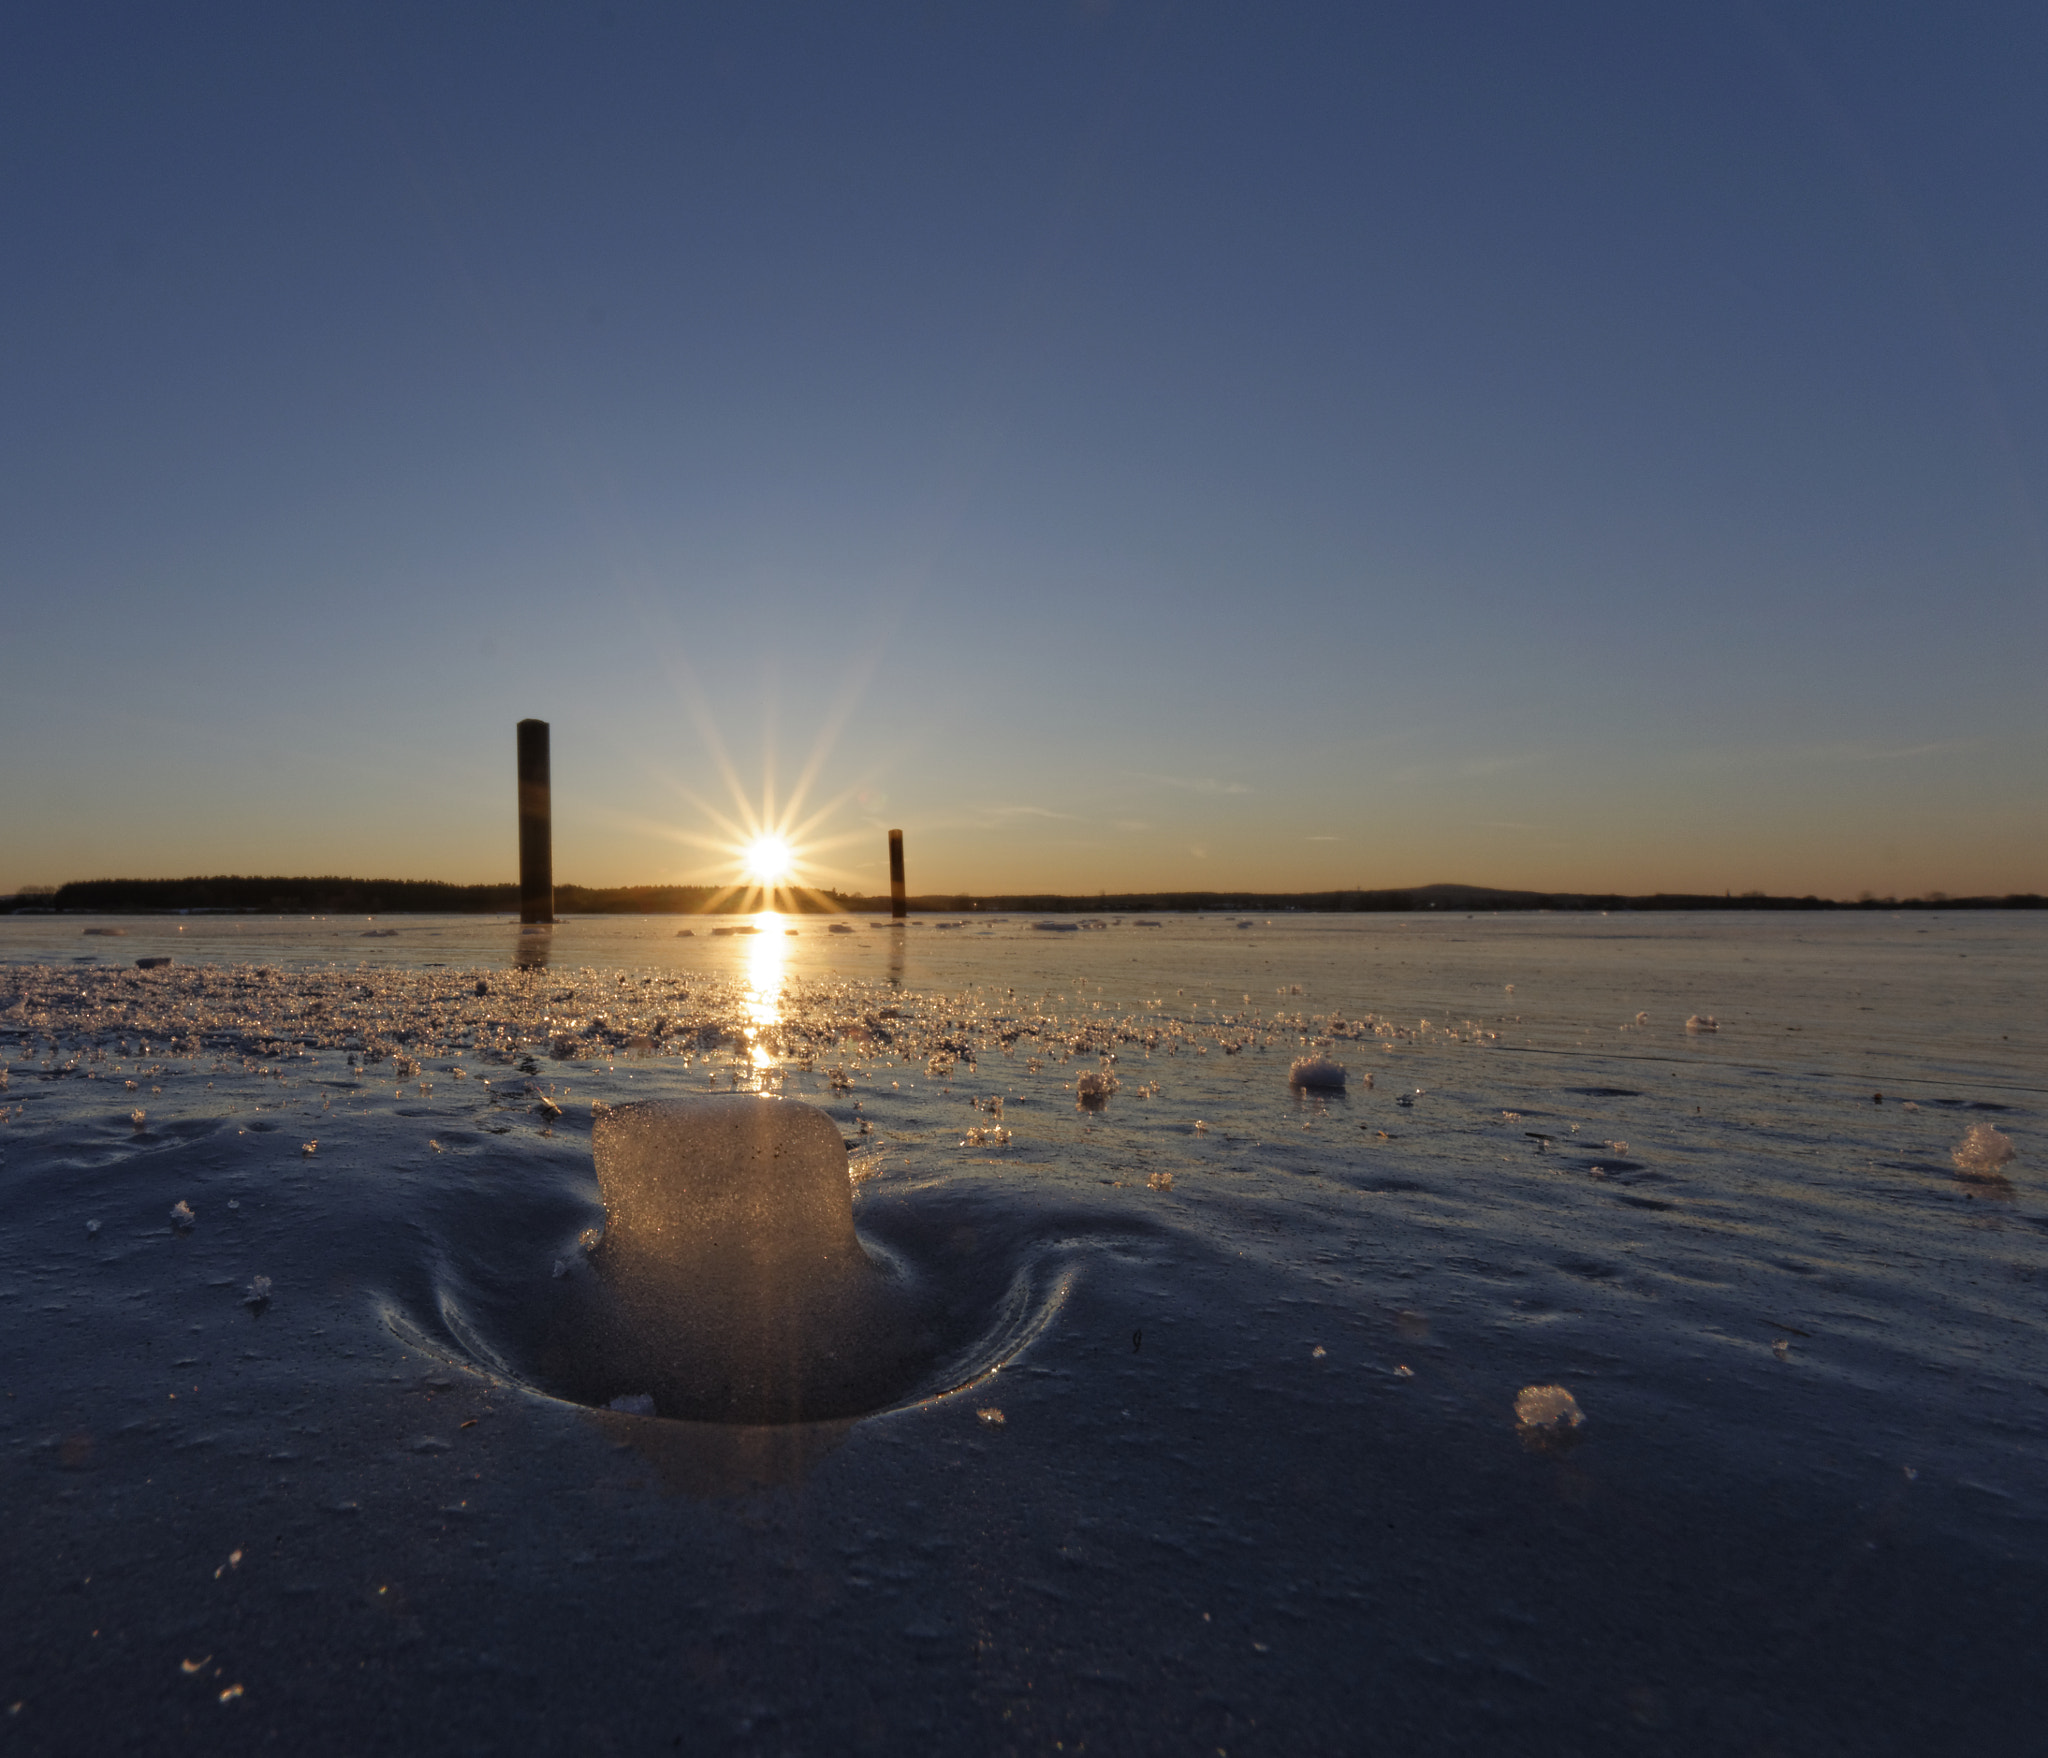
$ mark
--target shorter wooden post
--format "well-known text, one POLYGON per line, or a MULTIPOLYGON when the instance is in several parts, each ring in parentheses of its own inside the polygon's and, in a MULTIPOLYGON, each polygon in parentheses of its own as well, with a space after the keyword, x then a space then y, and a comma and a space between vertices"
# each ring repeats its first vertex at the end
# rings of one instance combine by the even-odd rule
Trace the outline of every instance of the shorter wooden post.
POLYGON ((526 718, 517 724, 517 751, 521 910, 521 923, 553 923, 551 826, 550 729, 548 722, 526 718))
POLYGON ((907 914, 905 870, 902 829, 892 829, 888 831, 889 845, 891 889, 891 914, 893 919, 904 920, 907 914))

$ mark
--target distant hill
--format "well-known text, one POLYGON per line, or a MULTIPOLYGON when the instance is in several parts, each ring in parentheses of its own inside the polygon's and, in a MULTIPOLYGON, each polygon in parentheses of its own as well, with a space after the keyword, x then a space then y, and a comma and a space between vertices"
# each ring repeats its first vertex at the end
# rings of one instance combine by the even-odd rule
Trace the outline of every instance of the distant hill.
MULTIPOLYGON (((1805 896, 1698 894, 1543 893, 1443 883, 1412 888, 1289 893, 1218 891, 982 895, 926 894, 909 900, 917 913, 1133 914, 1214 911, 1249 913, 1309 912, 1752 911, 1863 909, 2038 909, 2045 905, 2039 893, 1996 897, 1903 899, 1864 897, 1852 902, 1805 896)), ((518 913, 519 895, 516 884, 462 886, 427 880, 218 876, 175 879, 99 879, 0 900, 0 913, 27 911, 105 914, 204 912, 306 915, 430 913, 463 914, 518 913)), ((554 892, 557 915, 706 913, 722 897, 721 910, 737 913, 743 900, 708 885, 599 888, 561 885, 554 892)), ((800 913, 888 911, 886 896, 808 894, 784 906, 800 913)))

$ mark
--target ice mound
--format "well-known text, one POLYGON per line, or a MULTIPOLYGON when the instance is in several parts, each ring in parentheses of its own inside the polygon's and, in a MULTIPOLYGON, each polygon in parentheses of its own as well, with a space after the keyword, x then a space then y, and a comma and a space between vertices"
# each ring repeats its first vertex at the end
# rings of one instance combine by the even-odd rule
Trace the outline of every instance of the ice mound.
POLYGON ((542 1364, 545 1377, 576 1401, 615 1409, 620 1398, 652 1398, 654 1413, 703 1421, 772 1423, 853 1416, 885 1405, 929 1366, 932 1351, 906 1277, 870 1256, 854 1230, 846 1145, 831 1116, 793 1101, 736 1096, 609 1107, 593 1121, 593 1149, 605 1213, 604 1235, 588 1254, 597 1275, 565 1278, 565 1309, 542 1364))
POLYGON ((1325 1058, 1312 1056, 1296 1059, 1291 1065, 1289 1075, 1290 1086, 1304 1090, 1342 1091, 1346 1085, 1346 1070, 1344 1065, 1325 1058))
POLYGON ((1114 1074, 1105 1070, 1084 1072, 1075 1082, 1077 1103, 1080 1108, 1100 1111, 1120 1086, 1120 1082, 1114 1074))
POLYGON ((1523 1429, 1558 1432, 1580 1427, 1586 1419, 1571 1392, 1559 1385, 1526 1386, 1516 1395, 1515 1406, 1517 1425, 1523 1429))
POLYGON ((2016 1156, 2011 1139, 1991 1124, 1979 1123, 1971 1126, 1960 1143, 1952 1151, 1951 1158, 1959 1173, 1971 1177, 1993 1177, 2016 1156))

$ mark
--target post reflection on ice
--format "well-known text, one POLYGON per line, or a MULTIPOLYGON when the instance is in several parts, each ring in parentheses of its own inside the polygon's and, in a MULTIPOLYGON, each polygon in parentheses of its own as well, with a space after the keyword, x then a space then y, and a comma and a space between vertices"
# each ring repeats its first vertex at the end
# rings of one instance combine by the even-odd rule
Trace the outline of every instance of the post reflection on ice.
POLYGON ((527 970, 544 970, 548 968, 551 937, 551 928, 529 926, 520 929, 514 942, 512 961, 514 969, 527 970))

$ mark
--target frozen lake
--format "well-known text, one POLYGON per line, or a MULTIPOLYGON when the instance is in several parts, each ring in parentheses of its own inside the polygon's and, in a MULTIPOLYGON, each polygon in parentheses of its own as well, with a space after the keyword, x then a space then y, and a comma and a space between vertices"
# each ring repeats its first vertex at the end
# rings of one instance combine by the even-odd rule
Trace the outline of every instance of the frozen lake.
POLYGON ((7 1732, 24 1751, 289 1743, 311 1750, 1154 1751, 1850 1751, 2007 1750, 2043 1708, 2031 1621, 2048 1565, 2048 1208, 2039 1191, 2048 922, 2012 914, 1233 917, 926 919, 597 918, 530 932, 500 919, 0 918, 0 1178, 10 1222, 0 1253, 8 1576, 7 1732), (958 1321, 865 1417, 763 1428, 625 1414, 569 1401, 549 1317, 596 1273, 592 1115, 637 1100, 742 1091, 822 1108, 847 1142, 859 1234, 958 1321), (1518 1392, 1568 1390, 1582 1427, 1517 1427, 1518 1392), (1986 1125, 2012 1142, 2010 1165, 1965 1177, 1952 1153, 1986 1125), (1342 1093, 1290 1087, 1293 1062, 1342 1063, 1342 1093))

